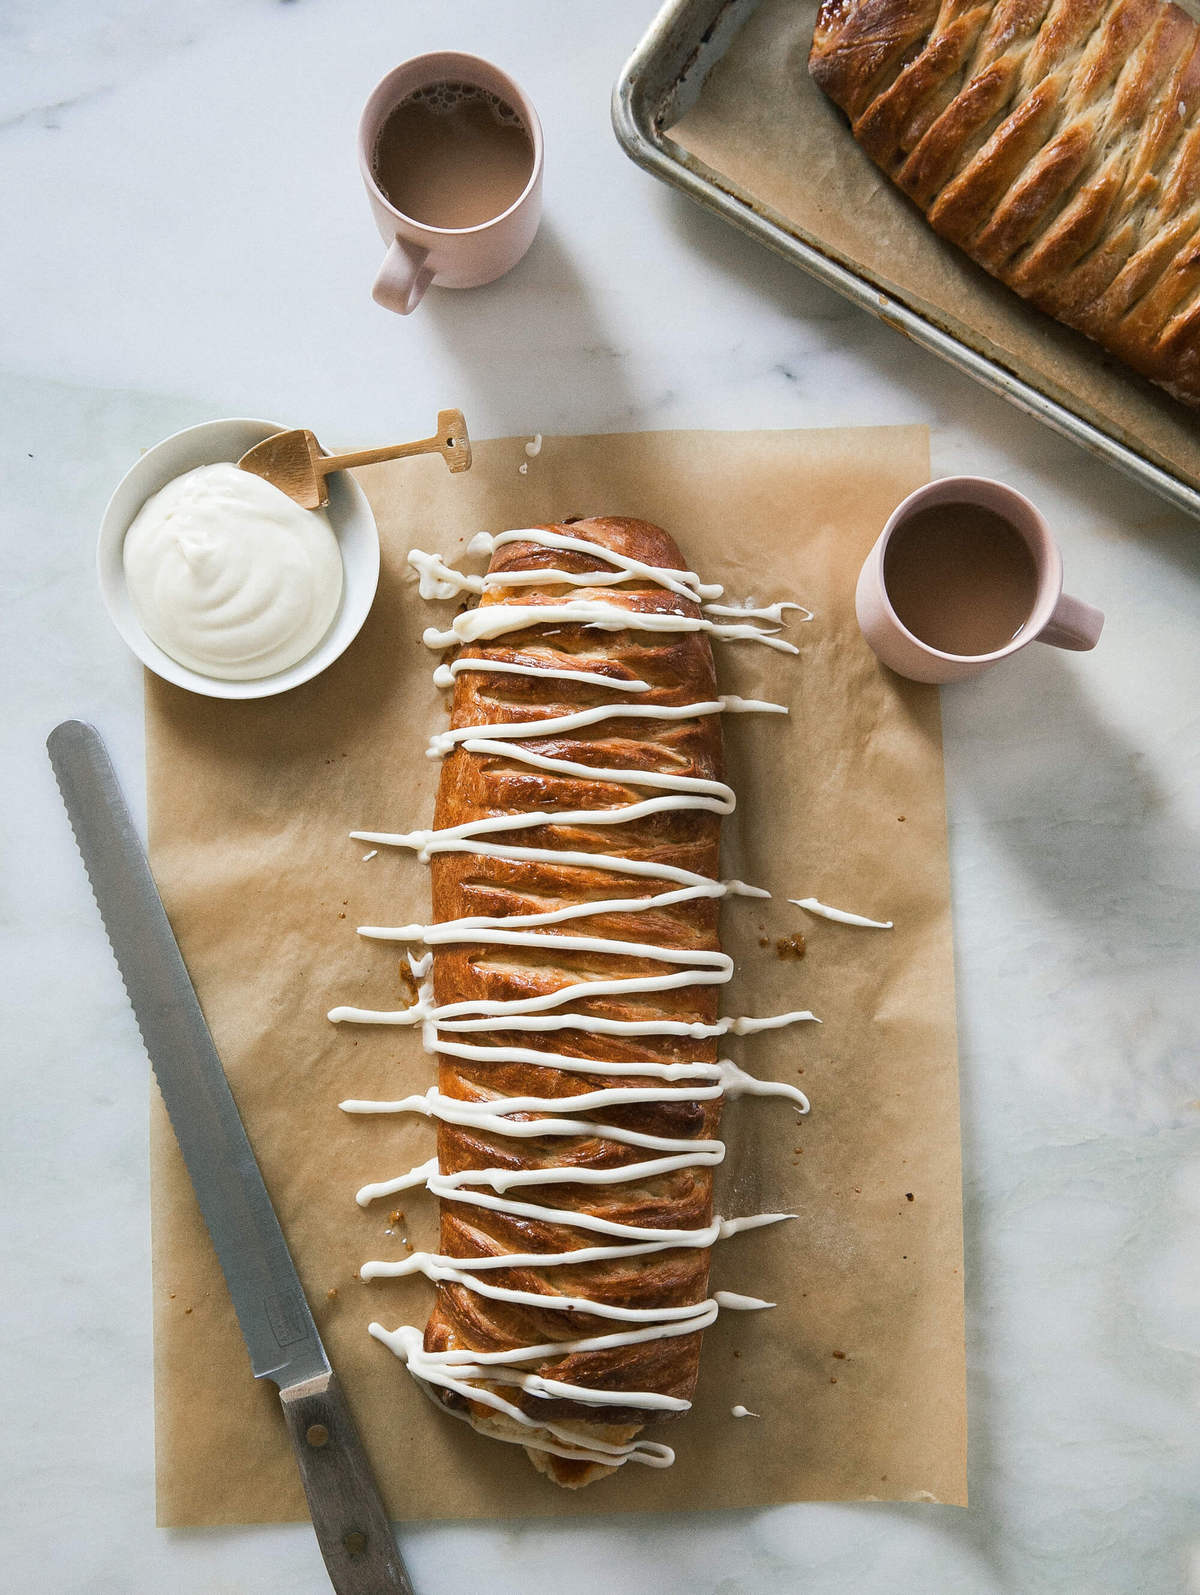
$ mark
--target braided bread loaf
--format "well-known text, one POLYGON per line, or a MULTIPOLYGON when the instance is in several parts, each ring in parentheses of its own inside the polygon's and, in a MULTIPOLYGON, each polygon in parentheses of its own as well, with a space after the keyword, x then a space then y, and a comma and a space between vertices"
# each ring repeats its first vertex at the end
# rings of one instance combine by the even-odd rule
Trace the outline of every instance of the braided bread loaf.
MULTIPOLYGON (((704 632, 597 631, 578 624, 534 624, 463 648, 456 659, 451 731, 557 718, 602 705, 681 706, 715 698, 713 655, 704 632), (529 675, 470 670, 472 659, 533 669, 529 675), (604 677, 615 688, 543 674, 547 670, 604 677)), ((535 946, 483 945, 469 941, 434 948, 433 983, 436 1004, 535 998, 581 982, 659 975, 670 965, 629 951, 560 950, 554 942, 578 934, 710 955, 717 946, 717 898, 696 896, 675 905, 593 914, 544 927, 535 946)), ((714 1063, 715 1040, 666 1035, 592 1033, 586 1029, 506 1030, 500 1017, 488 1029, 452 1038, 476 1045, 474 1058, 439 1055, 439 1092, 468 1103, 495 1097, 565 1099, 610 1088, 662 1087, 663 1077, 627 1073, 630 1064, 714 1063), (479 1052, 506 1048, 524 1055, 493 1062, 479 1052), (592 1060, 592 1069, 573 1073, 571 1059, 592 1060)), ((513 854, 442 852, 432 858, 434 920, 540 915, 570 905, 670 894, 672 880, 513 854)), ((437 831, 492 816, 615 808, 644 801, 654 789, 539 768, 500 753, 469 752, 459 741, 444 763, 435 817, 437 831)), ((709 1248, 686 1247, 544 1268, 528 1265, 472 1276, 514 1292, 584 1298, 626 1309, 672 1309, 706 1300, 709 1248)), ((614 718, 519 743, 539 756, 582 766, 720 780, 722 770, 721 718, 715 713, 676 719, 614 718)), ((583 1448, 626 1445, 645 1421, 671 1413, 536 1395, 507 1383, 493 1387, 508 1401, 555 1430, 520 1431, 511 1418, 448 1388, 437 1396, 484 1432, 527 1442, 534 1463, 563 1485, 580 1486, 612 1469, 571 1454, 571 1434, 583 1448)), ((721 816, 709 807, 668 807, 618 824, 552 823, 488 835, 503 847, 612 856, 716 877, 721 816)), ((425 1336, 425 1351, 490 1353, 612 1335, 631 1324, 581 1311, 504 1301, 452 1281, 441 1284, 425 1336)), ((642 1229, 702 1229, 712 1221, 712 1167, 701 1163, 615 1183, 548 1183, 509 1190, 518 1204, 590 1214, 642 1229)), ((523 1361, 520 1371, 609 1392, 657 1392, 682 1409, 696 1383, 701 1334, 670 1332, 662 1338, 523 1361)), ((591 1134, 515 1138, 471 1125, 441 1122, 438 1129, 439 1170, 617 1170, 661 1157, 661 1152, 591 1134)), ((441 1252, 453 1258, 569 1252, 606 1243, 606 1236, 537 1216, 442 1200, 441 1252)), ((718 1131, 720 1096, 698 1100, 677 1089, 660 1100, 607 1105, 582 1117, 653 1138, 709 1140, 718 1131)), ((686 984, 666 990, 576 997, 569 1011, 599 1020, 713 1022, 718 1014, 715 985, 686 984)), ((652 582, 566 586, 488 586, 480 604, 552 605, 589 598, 637 611, 700 615, 699 606, 652 582)), ((606 518, 552 528, 668 570, 685 569, 672 539, 653 525, 606 518)), ((547 569, 613 574, 605 560, 517 540, 495 550, 489 576, 547 569)))
POLYGON ((854 136, 881 169, 922 208, 934 228, 996 277, 1053 317, 1084 333, 1188 405, 1200 405, 1200 27, 1183 10, 1163 0, 822 0, 808 64, 814 80, 849 117, 854 136))

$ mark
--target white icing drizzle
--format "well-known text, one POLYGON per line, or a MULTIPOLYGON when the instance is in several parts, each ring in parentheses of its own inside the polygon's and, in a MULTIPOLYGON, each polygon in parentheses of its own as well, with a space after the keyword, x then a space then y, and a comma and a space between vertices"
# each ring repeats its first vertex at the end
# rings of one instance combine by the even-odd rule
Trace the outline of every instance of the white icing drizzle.
MULTIPOLYGON (((545 1136, 592 1136, 632 1146, 668 1151, 686 1151, 694 1146, 707 1161, 721 1162, 724 1150, 721 1142, 659 1137, 591 1121, 557 1117, 514 1120, 507 1116, 535 1112, 549 1114, 588 1111, 600 1105, 594 1098, 607 1098, 608 1104, 646 1099, 642 1092, 633 1088, 613 1088, 600 1092, 586 1093, 577 1098, 505 1098, 494 1101, 467 1101, 442 1095, 435 1086, 424 1094, 414 1095, 386 1105, 387 1111, 418 1113, 441 1121, 474 1127, 499 1135, 534 1138, 545 1136)), ((659 1097, 687 1097, 689 1092, 659 1093, 659 1097)))
POLYGON ((395 927, 360 926, 357 933, 372 939, 404 941, 423 941, 428 944, 473 940, 467 932, 479 928, 499 927, 513 929, 565 922, 575 918, 658 909, 701 898, 720 898, 730 894, 769 898, 769 893, 736 880, 723 882, 707 881, 701 885, 639 898, 598 900, 568 905, 556 910, 533 914, 496 917, 466 916, 434 926, 413 924, 395 927))
MULTIPOLYGON (((521 763, 544 772, 661 794, 602 808, 493 815, 441 830, 350 833, 363 843, 411 849, 421 861, 447 851, 615 873, 655 883, 647 892, 514 916, 469 915, 448 923, 358 927, 364 937, 436 947, 465 943, 642 960, 668 966, 657 973, 581 979, 532 997, 435 1003, 430 975, 433 952, 407 958, 418 983, 416 1002, 397 1012, 338 1006, 328 1016, 334 1021, 420 1027, 425 1050, 484 1064, 522 1063, 581 1077, 581 1088, 570 1095, 449 1097, 437 1089, 391 1101, 347 1099, 342 1110, 356 1114, 418 1114, 501 1138, 603 1142, 632 1149, 638 1159, 602 1168, 550 1161, 531 1167, 479 1167, 443 1174, 436 1156, 393 1178, 361 1187, 359 1205, 420 1186, 440 1199, 603 1238, 559 1251, 459 1258, 419 1252, 397 1261, 370 1260, 359 1271, 364 1280, 419 1274, 501 1301, 576 1314, 622 1326, 609 1332, 485 1353, 462 1350, 428 1354, 416 1328, 369 1326, 425 1387, 452 1390, 474 1405, 454 1414, 499 1438, 610 1468, 632 1461, 661 1468, 674 1460, 669 1448, 646 1440, 614 1445, 527 1413, 500 1392, 644 1411, 685 1411, 688 1402, 654 1392, 596 1389, 521 1370, 521 1365, 701 1331, 723 1310, 762 1310, 773 1304, 726 1291, 685 1306, 627 1307, 551 1289, 525 1290, 498 1285, 486 1277, 495 1270, 544 1270, 685 1248, 706 1248, 745 1229, 782 1222, 795 1215, 765 1212, 693 1228, 653 1228, 526 1199, 542 1187, 619 1185, 723 1161, 721 1140, 648 1134, 590 1117, 608 1108, 655 1102, 701 1102, 742 1095, 780 1095, 806 1113, 809 1101, 794 1085, 756 1079, 729 1060, 665 1063, 648 1057, 615 1062, 490 1041, 494 1031, 709 1038, 816 1021, 808 1010, 765 1016, 724 1017, 711 1024, 665 1019, 606 1019, 572 1009, 577 1001, 727 983, 735 968, 728 954, 583 934, 557 928, 593 916, 659 911, 684 902, 770 894, 740 881, 719 881, 679 867, 583 850, 527 847, 506 839, 524 830, 620 825, 672 810, 730 813, 736 798, 727 783, 662 771, 599 767, 538 753, 524 743, 563 736, 609 720, 682 720, 726 712, 788 713, 782 704, 725 695, 701 702, 664 706, 622 701, 548 717, 458 728, 433 736, 428 752, 438 758, 457 748, 473 756, 521 763), (496 1413, 502 1433, 474 1415, 481 1406, 496 1413), (596 1089, 587 1089, 587 1076, 605 1077, 596 1089)), ((781 624, 790 603, 741 608, 713 603, 723 592, 689 571, 665 570, 578 538, 535 528, 475 537, 468 551, 482 554, 518 540, 602 559, 612 570, 580 574, 558 569, 470 576, 419 550, 409 554, 425 597, 442 599, 524 586, 615 587, 633 581, 653 584, 705 610, 705 615, 634 611, 601 599, 483 605, 458 615, 447 630, 424 633, 431 648, 495 638, 515 630, 572 623, 608 630, 708 633, 723 640, 755 639, 793 654, 797 648, 749 620, 781 624)), ((438 667, 434 682, 447 687, 464 670, 578 682, 628 696, 653 690, 651 682, 569 667, 556 652, 547 665, 461 657, 438 667)))
MULTIPOLYGON (((450 1268, 463 1273, 517 1267, 542 1268, 561 1264, 574 1266, 604 1260, 649 1254, 682 1247, 706 1248, 744 1229, 784 1222, 797 1215, 764 1213, 737 1220, 714 1219, 712 1224, 700 1229, 679 1231, 677 1238, 614 1246, 585 1246, 557 1253, 504 1254, 465 1259, 418 1252, 396 1261, 368 1261, 359 1269, 362 1279, 401 1277, 419 1272, 432 1279, 446 1277, 435 1270, 450 1268)), ((512 1353, 458 1353, 471 1362, 494 1360, 499 1357, 514 1361, 512 1353)), ((521 1347, 521 1356, 514 1360, 533 1360, 537 1352, 521 1347)), ((343 1103, 344 1110, 352 1105, 343 1103)))
POLYGON ((640 611, 597 600, 579 599, 541 605, 496 604, 469 609, 456 616, 448 629, 427 628, 422 636, 427 646, 437 650, 481 640, 492 640, 509 632, 523 630, 533 626, 566 623, 607 631, 628 630, 655 633, 703 631, 724 641, 755 640, 778 651, 797 654, 800 650, 793 644, 755 625, 720 622, 676 612, 640 611))
MULTIPOLYGON (((593 1034, 686 1036, 695 1039, 731 1034, 744 1036, 796 1023, 820 1022, 809 1009, 767 1016, 724 1016, 713 1024, 668 1020, 614 1020, 590 1015, 582 1022, 577 1014, 559 1015, 519 1011, 505 1013, 503 1029, 541 1031, 579 1028, 593 1034)), ((428 997, 422 996, 408 1008, 392 1011, 340 1006, 328 1011, 331 1022, 371 1023, 404 1026, 421 1024, 424 1031, 490 1031, 497 1028, 493 1020, 499 1004, 480 1001, 438 1006, 428 997), (464 1011, 481 1017, 461 1017, 464 1011)), ((667 983, 679 985, 678 977, 649 977, 655 984, 647 987, 633 983, 587 983, 565 988, 553 994, 553 1000, 570 1000, 582 990, 591 995, 609 994, 615 989, 668 989, 667 983)), ((429 1051, 456 1051, 438 1041, 429 1051)), ((587 1060, 572 1060, 572 1068, 585 1068, 587 1060)), ((711 979, 687 981, 683 983, 712 983, 711 979)), ((649 1072, 649 1066, 638 1065, 640 1072, 649 1072)), ((616 1067, 605 1064, 597 1073, 616 1067)))
POLYGON ((362 861, 366 862, 378 855, 378 849, 372 849, 363 855, 362 861))
POLYGON ((668 572, 585 541, 534 529, 502 534, 497 538, 481 533, 467 546, 470 553, 489 552, 505 543, 521 540, 534 541, 549 549, 567 549, 603 558, 616 567, 612 573, 596 572, 577 573, 556 569, 501 572, 477 578, 445 565, 437 556, 413 549, 408 560, 423 576, 422 597, 451 598, 463 592, 478 594, 488 590, 528 586, 573 585, 595 587, 620 584, 636 579, 646 580, 700 604, 705 615, 733 618, 758 619, 780 624, 785 610, 797 611, 805 622, 813 620, 813 611, 793 601, 780 601, 764 606, 720 604, 705 600, 722 596, 722 586, 702 583, 693 572, 668 572))
POLYGON ((449 599, 464 593, 480 594, 488 588, 504 588, 522 585, 576 585, 593 587, 618 584, 636 580, 648 581, 692 602, 721 596, 723 587, 702 584, 695 573, 668 571, 576 538, 530 528, 492 536, 486 533, 478 534, 467 547, 470 554, 491 553, 495 548, 514 541, 530 541, 553 550, 579 552, 600 558, 614 566, 613 572, 572 573, 559 570, 516 571, 475 576, 446 565, 439 556, 416 549, 409 552, 408 561, 421 575, 421 597, 449 599))
MULTIPOLYGON (((667 1020, 620 1021, 590 1016, 584 1026, 577 1025, 575 1015, 548 1015, 506 1018, 504 1029, 548 1030, 582 1028, 591 1033, 629 1035, 676 1035, 698 1039, 726 1034, 749 1035, 799 1022, 820 1022, 811 1011, 805 1010, 770 1016, 724 1017, 712 1024, 667 1020)), ((439 1020, 441 1027, 454 1031, 486 1030, 496 1028, 486 1019, 439 1020)))
MULTIPOLYGON (((562 1023, 542 1027, 527 1022, 528 1017, 555 1006, 599 996, 626 995, 727 983, 732 974, 732 960, 718 968, 692 966, 679 973, 577 982, 533 998, 498 1000, 468 1000, 442 1005, 422 1002, 394 1012, 340 1008, 330 1010, 329 1017, 335 1022, 372 1022, 404 1025, 431 1020, 439 1026, 469 1015, 506 1020, 502 1028, 574 1028, 599 1032, 599 1028, 590 1017, 580 1023, 580 1015, 557 1016, 562 1023)), ((658 1028, 662 1021, 612 1021, 627 1028, 607 1033, 642 1034, 693 1034, 688 1024, 674 1030, 658 1028)), ((808 1011, 786 1016, 771 1016, 778 1022, 799 1022, 813 1017, 808 1011)), ((493 1023, 449 1024, 449 1029, 496 1028, 493 1023)), ((715 1027, 704 1026, 708 1034, 723 1033, 715 1027)), ((734 1023, 727 1023, 724 1028, 737 1031, 734 1023)), ((739 1033, 750 1033, 749 1025, 739 1033)))
POLYGON ((623 679, 588 671, 527 665, 511 662, 467 657, 457 659, 448 665, 442 664, 435 669, 433 676, 434 684, 441 688, 451 687, 457 675, 465 672, 486 673, 526 676, 541 679, 558 679, 629 692, 653 691, 652 684, 636 677, 623 679))
POLYGON ((721 797, 689 794, 675 798, 655 798, 609 810, 589 809, 552 811, 533 811, 522 814, 500 814, 438 830, 426 829, 386 836, 382 834, 352 833, 365 839, 414 849, 422 862, 427 862, 432 853, 450 850, 455 842, 493 833, 504 833, 529 828, 623 824, 663 810, 702 809, 721 814, 729 813, 731 805, 721 797))
POLYGON ((556 568, 541 568, 534 570, 489 574, 483 577, 483 591, 505 590, 523 587, 573 586, 590 588, 619 586, 637 579, 634 574, 627 572, 595 572, 579 573, 556 568))
MULTIPOLYGON (((510 860, 527 859, 564 866, 594 869, 677 882, 683 885, 701 884, 710 878, 673 866, 610 855, 567 850, 539 849, 509 846, 473 839, 469 841, 450 842, 438 847, 438 851, 467 853, 510 860)), ((356 831, 350 833, 351 838, 391 846, 411 846, 407 837, 391 833, 356 831)), ((408 833, 413 836, 426 833, 408 833)))
POLYGON ((788 901, 815 915, 836 922, 861 927, 887 929, 893 928, 893 921, 881 922, 847 911, 825 905, 812 896, 804 899, 789 899, 788 901))
POLYGON ((450 922, 444 933, 441 926, 429 927, 429 936, 418 938, 436 946, 459 940, 486 945, 501 945, 602 953, 717 969, 732 975, 733 961, 728 955, 713 951, 699 951, 598 937, 572 936, 495 928, 476 928, 466 935, 454 929, 456 922, 450 922))
MULTIPOLYGON (((473 839, 469 841, 447 842, 436 850, 444 852, 462 852, 511 860, 525 859, 571 867, 594 869, 678 882, 683 885, 696 885, 706 882, 709 878, 674 866, 610 855, 578 851, 528 848, 498 844, 473 839)), ((407 836, 433 835, 438 833, 411 833, 403 834, 356 831, 350 833, 351 838, 391 846, 413 846, 407 836)))
POLYGON ((519 1426, 516 1434, 499 1431, 479 1422, 472 1413, 440 1408, 494 1438, 567 1458, 615 1468, 631 1461, 655 1467, 671 1466, 675 1453, 668 1447, 655 1442, 639 1440, 626 1445, 614 1445, 595 1436, 585 1442, 564 1426, 532 1418, 491 1390, 455 1377, 424 1352, 421 1332, 407 1325, 390 1332, 374 1321, 368 1327, 371 1334, 385 1344, 407 1364, 419 1384, 429 1393, 431 1384, 453 1389, 477 1404, 487 1405, 519 1426))
MULTIPOLYGON (((569 1399, 594 1406, 614 1405, 655 1410, 685 1411, 690 1404, 655 1392, 604 1391, 517 1372, 504 1365, 600 1350, 703 1331, 715 1320, 718 1310, 761 1310, 774 1305, 760 1299, 718 1290, 711 1298, 686 1308, 663 1310, 660 1322, 635 1330, 554 1342, 497 1353, 454 1352, 426 1353, 421 1332, 407 1325, 390 1332, 373 1322, 369 1331, 401 1357, 419 1380, 455 1391, 472 1401, 492 1407, 523 1427, 546 1431, 569 1448, 560 1451, 555 1444, 538 1443, 537 1448, 613 1466, 626 1461, 648 1461, 657 1456, 656 1465, 669 1465, 674 1453, 645 1440, 615 1447, 594 1439, 584 1445, 577 1436, 541 1418, 530 1416, 492 1390, 469 1381, 478 1379, 517 1387, 530 1394, 569 1399)), ((588 1302, 585 1309, 594 1316, 597 1304, 588 1302)), ((546 1297, 535 1297, 537 1305, 547 1306, 546 1297)), ((520 1444, 532 1443, 523 1435, 514 1438, 520 1444)))
POLYGON ((814 617, 814 612, 795 602, 783 601, 760 607, 749 606, 725 605, 705 603, 701 606, 704 613, 712 616, 731 617, 756 618, 780 624, 785 610, 799 611, 802 622, 810 622, 814 617))
POLYGON ((466 751, 524 763, 545 771, 629 786, 643 785, 661 790, 710 795, 720 799, 722 806, 717 812, 730 813, 736 805, 735 795, 727 784, 703 778, 676 775, 671 773, 598 767, 542 755, 521 746, 484 739, 469 738, 460 745, 466 751))
MULTIPOLYGON (((661 1468, 673 1465, 675 1454, 671 1448, 656 1442, 638 1441, 626 1447, 613 1446, 595 1437, 588 1445, 563 1426, 544 1423, 532 1434, 499 1432, 469 1413, 443 1407, 420 1376, 415 1375, 419 1386, 440 1410, 495 1440, 522 1445, 527 1450, 536 1450, 568 1458, 615 1468, 631 1461, 661 1468)), ((385 1333, 377 1323, 368 1328, 377 1338, 385 1339, 385 1333)), ((406 1354, 393 1345, 392 1349, 407 1360, 406 1354)), ((420 1332, 414 1332, 416 1343, 420 1341, 420 1332)))
POLYGON ((477 596, 483 592, 483 577, 466 574, 447 564, 437 555, 413 548, 408 555, 408 563, 419 573, 419 595, 426 599, 449 600, 467 591, 477 596))
MULTIPOLYGON (((684 720, 722 712, 741 713, 758 712, 788 714, 786 706, 763 700, 747 699, 728 694, 716 699, 676 706, 660 706, 645 704, 618 704, 602 705, 539 720, 476 725, 435 733, 426 749, 429 757, 440 757, 450 752, 457 743, 482 738, 497 740, 561 735, 608 719, 684 720)), ((605 779, 605 772, 589 768, 589 774, 605 779)), ((519 757, 519 751, 504 749, 506 756, 519 757)))
MULTIPOLYGON (((742 1071, 727 1058, 712 1064, 700 1062, 664 1064, 648 1060, 612 1065, 600 1061, 516 1047, 506 1047, 502 1055, 502 1061, 529 1063, 536 1067, 553 1067, 563 1072, 603 1074, 672 1080, 703 1080, 720 1082, 717 1090, 695 1089, 680 1094, 695 1100, 726 1095, 733 1099, 745 1095, 782 1095, 790 1097, 804 1112, 808 1109, 807 1099, 799 1089, 786 1083, 760 1080, 742 1071)), ((426 1050, 434 1050, 469 1061, 498 1062, 497 1049, 455 1042, 441 1036, 426 1050)), ((511 1021, 505 1029, 515 1028, 511 1021)), ((622 1100, 636 1100, 631 1096, 622 1100)))
POLYGON ((507 531, 497 534, 479 533, 468 543, 468 552, 475 555, 489 554, 513 542, 527 541, 552 550, 576 552, 601 559, 629 577, 644 580, 695 601, 720 598, 724 589, 718 584, 703 584, 695 572, 670 570, 646 563, 593 542, 540 528, 527 528, 507 531))
POLYGON ((760 1418, 761 1414, 752 1411, 741 1404, 736 1404, 731 1409, 731 1415, 735 1418, 760 1418))

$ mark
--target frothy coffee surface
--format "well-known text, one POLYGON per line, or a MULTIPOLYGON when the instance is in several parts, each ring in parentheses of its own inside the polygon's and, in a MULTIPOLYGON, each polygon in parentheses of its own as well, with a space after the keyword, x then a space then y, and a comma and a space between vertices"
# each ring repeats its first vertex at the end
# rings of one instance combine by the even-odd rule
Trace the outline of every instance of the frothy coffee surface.
POLYGON ((977 505, 959 502, 933 505, 917 510, 889 539, 884 558, 884 583, 889 600, 902 624, 922 642, 945 653, 963 656, 987 655, 1006 646, 1020 633, 1031 613, 1037 596, 1037 571, 1034 558, 1022 534, 1000 514, 977 505))
POLYGON ((372 156, 372 175, 391 205, 417 222, 440 228, 459 229, 480 225, 502 214, 519 198, 530 178, 534 156, 532 140, 518 112, 496 95, 465 83, 441 83, 422 88, 396 106, 382 123, 372 156))

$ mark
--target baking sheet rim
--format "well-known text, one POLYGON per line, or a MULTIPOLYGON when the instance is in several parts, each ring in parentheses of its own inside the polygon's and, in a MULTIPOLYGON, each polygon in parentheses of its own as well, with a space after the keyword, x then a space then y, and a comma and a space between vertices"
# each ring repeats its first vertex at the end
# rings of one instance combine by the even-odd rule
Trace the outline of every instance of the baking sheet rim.
MULTIPOLYGON (((668 95, 684 83, 706 47, 719 33, 727 46, 737 29, 719 24, 738 6, 738 0, 711 0, 717 9, 712 23, 700 37, 686 36, 687 53, 669 85, 661 80, 671 65, 670 52, 680 52, 679 28, 697 0, 667 0, 619 75, 612 94, 611 113, 616 139, 632 160, 827 284, 865 310, 1066 437, 1189 514, 1200 518, 1200 490, 1045 393, 1030 380, 977 350, 898 297, 885 284, 830 257, 783 216, 685 150, 661 130, 668 95)), ((704 71, 720 58, 715 50, 704 71)))

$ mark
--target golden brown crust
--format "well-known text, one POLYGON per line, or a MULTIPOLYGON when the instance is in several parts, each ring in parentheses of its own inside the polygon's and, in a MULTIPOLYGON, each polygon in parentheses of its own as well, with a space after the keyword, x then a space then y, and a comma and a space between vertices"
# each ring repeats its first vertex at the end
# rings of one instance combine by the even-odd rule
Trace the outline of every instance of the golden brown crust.
POLYGON ((815 81, 849 116, 854 135, 878 165, 921 207, 936 230, 1030 302, 1094 340, 1189 405, 1200 406, 1200 26, 1168 0, 944 0, 822 0, 808 66, 815 81))
MULTIPOLYGON (((632 703, 665 706, 708 700, 716 694, 712 654, 704 633, 604 632, 565 624, 548 631, 535 627, 461 649, 460 655, 651 681, 632 703)), ((432 859, 434 919, 538 913, 570 903, 668 892, 673 883, 589 868, 443 852, 432 859)), ((524 763, 455 750, 444 763, 434 819, 438 829, 501 813, 617 807, 652 795, 646 789, 539 771, 524 763)), ((630 956, 463 944, 437 948, 432 971, 438 1004, 474 999, 507 1000, 591 979, 663 973, 663 964, 630 956)), ((723 772, 720 718, 712 715, 684 720, 612 719, 530 744, 538 753, 596 767, 653 769, 717 780, 723 772)), ((630 1259, 491 1272, 497 1285, 540 1294, 571 1293, 626 1307, 675 1306, 703 1301, 708 1291, 708 1251, 677 1249, 630 1259)), ((717 876, 720 816, 686 808, 616 825, 549 825, 496 836, 521 846, 614 854, 717 876)), ((613 1332, 612 1319, 501 1303, 452 1284, 443 1284, 425 1334, 426 1349, 495 1350, 613 1332)), ((700 1227, 712 1222, 711 1170, 694 1166, 637 1183, 538 1186, 533 1200, 570 1211, 584 1210, 643 1227, 700 1227)), ((651 1390, 689 1400, 695 1384, 701 1336, 693 1333, 524 1367, 572 1383, 611 1390, 651 1390)), ((595 684, 463 671, 455 679, 451 727, 540 719, 626 700, 595 684)), ((437 1133, 442 1172, 474 1167, 619 1166, 646 1160, 647 1152, 600 1138, 514 1139, 443 1122, 437 1133)), ((441 1250, 454 1257, 573 1250, 603 1238, 577 1229, 444 1201, 441 1216, 441 1250)), ((448 1095, 475 1101, 492 1094, 566 1096, 610 1086, 650 1083, 645 1076, 583 1074, 531 1063, 469 1063, 441 1054, 438 1088, 448 1095)), ((569 1029, 552 1032, 487 1032, 468 1039, 610 1061, 715 1061, 713 1040, 601 1035, 569 1029)), ((648 911, 592 916, 548 930, 706 951, 718 948, 716 903, 705 899, 648 911)), ((695 987, 572 1003, 574 1011, 617 1019, 671 1018, 712 1023, 718 1011, 714 987, 695 987)), ((595 597, 633 610, 700 611, 658 585, 633 583, 618 586, 491 588, 480 602, 536 604, 595 597)), ((717 1134, 720 1103, 681 1101, 605 1108, 605 1121, 656 1136, 707 1138, 717 1134)), ((551 528, 670 569, 685 569, 673 540, 657 527, 633 520, 597 519, 551 528)), ((641 1409, 542 1399, 505 1387, 505 1398, 548 1421, 621 1426, 630 1434, 649 1416, 641 1409)), ((601 558, 516 541, 495 552, 491 572, 554 568, 576 572, 613 571, 601 558)), ((562 1484, 585 1482, 601 1470, 551 1456, 544 1465, 562 1484)), ((462 1399, 443 1391, 440 1400, 461 1408, 462 1399)))

